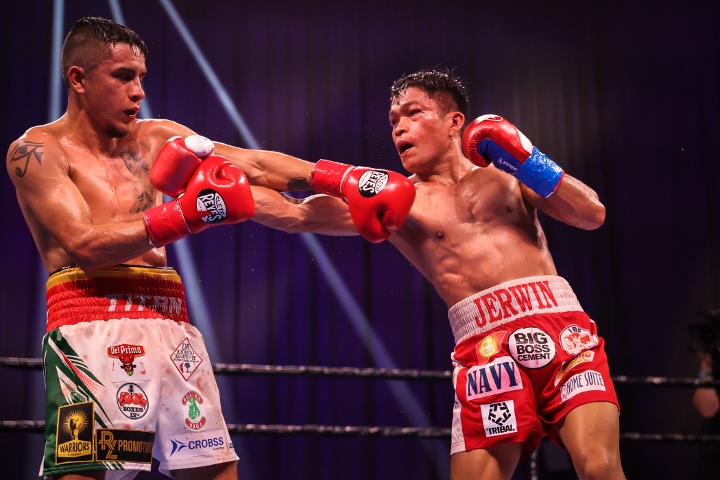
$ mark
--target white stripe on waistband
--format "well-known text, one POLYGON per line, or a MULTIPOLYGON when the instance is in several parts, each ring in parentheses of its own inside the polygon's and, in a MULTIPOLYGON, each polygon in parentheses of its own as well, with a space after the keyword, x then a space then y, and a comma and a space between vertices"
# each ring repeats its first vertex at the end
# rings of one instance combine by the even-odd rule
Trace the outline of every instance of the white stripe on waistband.
POLYGON ((500 284, 470 296, 453 305, 449 310, 448 315, 456 344, 468 337, 486 332, 504 324, 529 315, 566 312, 571 311, 583 311, 577 298, 566 280, 558 276, 537 276, 518 279, 500 284))

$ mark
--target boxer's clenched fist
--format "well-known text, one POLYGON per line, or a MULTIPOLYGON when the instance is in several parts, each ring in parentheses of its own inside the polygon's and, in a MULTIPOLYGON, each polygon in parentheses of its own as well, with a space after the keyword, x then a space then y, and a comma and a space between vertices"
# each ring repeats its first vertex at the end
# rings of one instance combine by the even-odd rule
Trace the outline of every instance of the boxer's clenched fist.
POLYGON ((353 166, 327 160, 318 160, 312 172, 312 185, 316 192, 342 198, 348 205, 353 222, 359 233, 370 242, 378 243, 389 238, 391 231, 399 229, 407 218, 415 198, 415 187, 410 180, 397 172, 353 166))

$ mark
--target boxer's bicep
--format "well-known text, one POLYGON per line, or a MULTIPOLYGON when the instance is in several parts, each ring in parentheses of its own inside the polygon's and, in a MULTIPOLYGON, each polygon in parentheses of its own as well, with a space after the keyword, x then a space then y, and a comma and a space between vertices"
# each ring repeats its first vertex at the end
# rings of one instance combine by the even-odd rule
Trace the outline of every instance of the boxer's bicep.
POLYGON ((80 236, 93 221, 89 206, 70 177, 68 168, 61 155, 53 146, 44 143, 21 140, 12 145, 7 158, 8 173, 16 189, 18 199, 25 209, 29 209, 30 213, 41 227, 63 245, 80 236))

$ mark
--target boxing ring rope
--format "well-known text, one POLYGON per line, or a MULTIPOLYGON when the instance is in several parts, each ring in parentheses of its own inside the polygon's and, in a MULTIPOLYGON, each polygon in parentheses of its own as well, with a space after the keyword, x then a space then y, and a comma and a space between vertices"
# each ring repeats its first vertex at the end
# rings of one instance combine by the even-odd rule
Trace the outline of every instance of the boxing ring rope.
MULTIPOLYGON (((444 371, 404 369, 386 369, 343 367, 260 365, 215 363, 212 370, 218 375, 274 375, 376 378, 398 380, 448 380, 452 378, 452 371, 444 371)), ((230 433, 246 435, 250 434, 293 435, 303 434, 335 436, 406 437, 427 438, 435 438, 450 437, 450 428, 423 427, 302 425, 227 424, 230 433)), ((610 376, 615 384, 683 387, 690 388, 720 386, 720 380, 702 381, 698 378, 674 378, 653 376, 641 377, 620 376, 610 376)), ((620 440, 651 442, 659 443, 674 442, 714 444, 720 442, 720 435, 707 435, 674 433, 662 434, 649 434, 630 432, 620 433, 620 440)), ((18 431, 43 432, 45 421, 20 420, 22 421, 0 421, 0 431, 18 431)), ((0 366, 30 370, 42 370, 42 359, 9 357, 0 357, 0 366)))

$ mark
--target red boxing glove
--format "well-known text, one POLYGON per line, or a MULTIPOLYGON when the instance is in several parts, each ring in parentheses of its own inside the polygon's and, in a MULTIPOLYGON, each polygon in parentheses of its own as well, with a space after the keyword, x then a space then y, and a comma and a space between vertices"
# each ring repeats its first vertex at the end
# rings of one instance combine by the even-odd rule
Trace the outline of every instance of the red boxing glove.
POLYGON ((153 164, 150 174, 150 181, 156 189, 171 197, 177 197, 182 193, 202 161, 214 152, 214 144, 207 138, 197 135, 192 135, 185 138, 178 136, 168 139, 159 152, 153 164))
POLYGON ((211 156, 202 162, 180 197, 162 205, 144 211, 144 219, 151 243, 156 247, 161 247, 178 240, 192 233, 197 233, 213 226, 223 224, 233 224, 250 219, 254 213, 254 203, 247 178, 241 169, 233 165, 226 158, 219 156, 211 156))
POLYGON ((316 192, 342 198, 348 205, 354 225, 363 237, 373 243, 379 243, 389 238, 391 231, 399 229, 407 218, 415 198, 415 186, 409 179, 397 172, 352 166, 327 160, 319 160, 312 170, 311 183, 316 192))

